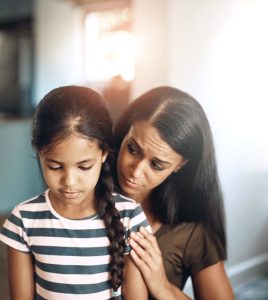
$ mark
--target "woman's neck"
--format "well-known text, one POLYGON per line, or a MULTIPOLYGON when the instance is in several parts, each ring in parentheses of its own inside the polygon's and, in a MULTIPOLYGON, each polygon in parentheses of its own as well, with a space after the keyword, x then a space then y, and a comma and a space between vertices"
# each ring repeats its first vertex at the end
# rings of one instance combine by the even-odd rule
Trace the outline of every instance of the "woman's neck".
POLYGON ((160 227, 161 227, 162 223, 155 215, 153 212, 152 202, 150 196, 149 196, 141 200, 140 202, 141 206, 151 227, 154 234, 160 227))

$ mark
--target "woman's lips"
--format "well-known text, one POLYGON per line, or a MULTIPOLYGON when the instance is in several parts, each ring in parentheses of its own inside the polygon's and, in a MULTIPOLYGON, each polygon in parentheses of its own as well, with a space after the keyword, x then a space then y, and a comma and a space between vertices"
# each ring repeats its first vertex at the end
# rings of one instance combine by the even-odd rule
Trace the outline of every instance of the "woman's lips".
POLYGON ((135 183, 133 180, 129 179, 126 177, 122 175, 123 182, 123 186, 124 184, 125 186, 133 189, 137 189, 139 186, 139 184, 135 183))

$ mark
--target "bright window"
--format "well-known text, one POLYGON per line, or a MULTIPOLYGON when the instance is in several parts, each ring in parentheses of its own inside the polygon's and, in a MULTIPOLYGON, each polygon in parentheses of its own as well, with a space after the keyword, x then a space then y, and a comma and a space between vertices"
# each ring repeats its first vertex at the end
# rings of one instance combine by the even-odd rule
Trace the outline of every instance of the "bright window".
POLYGON ((110 10, 92 11, 87 14, 85 20, 85 70, 86 80, 90 82, 108 82, 113 78, 120 77, 125 81, 131 81, 134 77, 134 53, 135 47, 133 35, 130 30, 130 20, 131 16, 129 7, 127 7, 110 10))

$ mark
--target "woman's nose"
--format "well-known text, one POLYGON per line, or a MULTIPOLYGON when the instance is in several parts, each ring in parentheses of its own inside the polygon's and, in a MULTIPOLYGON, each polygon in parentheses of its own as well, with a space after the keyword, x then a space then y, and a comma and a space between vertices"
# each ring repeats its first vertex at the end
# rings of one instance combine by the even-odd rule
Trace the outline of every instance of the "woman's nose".
POLYGON ((138 160, 140 161, 135 161, 137 162, 133 165, 132 172, 132 177, 135 179, 142 178, 144 176, 145 166, 145 162, 142 160, 138 160))

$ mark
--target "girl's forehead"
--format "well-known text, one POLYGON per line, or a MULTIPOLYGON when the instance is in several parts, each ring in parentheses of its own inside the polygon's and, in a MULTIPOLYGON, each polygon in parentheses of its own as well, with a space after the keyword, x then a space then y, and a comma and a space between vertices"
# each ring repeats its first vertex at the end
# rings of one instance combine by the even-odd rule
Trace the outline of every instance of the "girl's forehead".
POLYGON ((97 140, 91 139, 82 135, 72 134, 64 138, 60 138, 56 139, 47 147, 42 151, 40 152, 51 153, 67 153, 75 149, 78 151, 84 149, 84 150, 95 149, 99 148, 99 144, 97 140))

